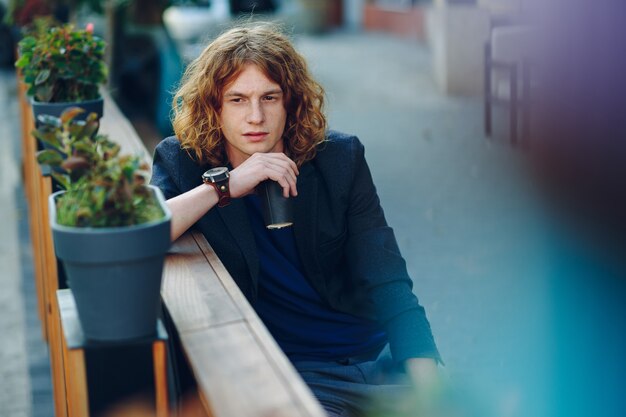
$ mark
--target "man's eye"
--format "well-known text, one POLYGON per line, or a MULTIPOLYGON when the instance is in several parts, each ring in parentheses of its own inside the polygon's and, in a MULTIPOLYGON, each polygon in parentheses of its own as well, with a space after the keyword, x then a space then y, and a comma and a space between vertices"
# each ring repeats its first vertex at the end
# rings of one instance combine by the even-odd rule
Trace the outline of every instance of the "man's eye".
POLYGON ((233 103, 239 103, 243 100, 240 98, 232 98, 230 101, 233 103))
POLYGON ((265 96, 265 101, 272 101, 276 100, 276 97, 274 96, 265 96))

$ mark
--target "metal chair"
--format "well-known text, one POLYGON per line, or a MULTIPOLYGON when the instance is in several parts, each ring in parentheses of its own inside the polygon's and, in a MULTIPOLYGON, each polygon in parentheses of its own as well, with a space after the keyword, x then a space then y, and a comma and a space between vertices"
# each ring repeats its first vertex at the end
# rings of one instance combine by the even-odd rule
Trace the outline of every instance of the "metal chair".
POLYGON ((519 144, 528 145, 530 126, 531 66, 529 57, 530 53, 530 41, 531 27, 518 25, 520 26, 499 26, 492 29, 490 39, 485 46, 484 118, 486 136, 492 136, 493 119, 492 106, 498 106, 507 107, 509 111, 509 140, 514 147, 519 144))

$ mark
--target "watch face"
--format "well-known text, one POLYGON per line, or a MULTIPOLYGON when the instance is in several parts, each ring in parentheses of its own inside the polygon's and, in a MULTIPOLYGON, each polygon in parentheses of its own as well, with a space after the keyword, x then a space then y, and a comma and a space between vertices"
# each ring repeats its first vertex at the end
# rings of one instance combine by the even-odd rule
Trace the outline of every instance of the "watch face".
POLYGON ((207 180, 213 182, 218 182, 224 180, 229 176, 229 172, 228 168, 224 167, 216 167, 218 168, 213 168, 205 172, 202 177, 205 181, 207 180))

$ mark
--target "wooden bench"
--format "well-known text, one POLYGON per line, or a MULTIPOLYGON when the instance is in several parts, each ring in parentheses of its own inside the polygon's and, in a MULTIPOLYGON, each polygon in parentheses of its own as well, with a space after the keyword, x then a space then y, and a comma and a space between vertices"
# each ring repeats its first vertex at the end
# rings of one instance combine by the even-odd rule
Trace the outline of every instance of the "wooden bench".
MULTIPOLYGON (((174 243, 166 260, 163 277, 162 296, 180 338, 185 355, 198 384, 199 394, 207 414, 214 417, 291 416, 325 417, 324 411, 271 336, 201 233, 189 231, 174 243)), ((24 164, 35 254, 38 294, 40 293, 40 311, 50 349, 54 388, 56 417, 67 416, 66 396, 58 305, 55 300, 58 283, 55 258, 48 224, 47 197, 51 191, 50 180, 42 175, 34 158, 34 140, 29 133, 32 129, 32 115, 21 94, 24 123, 23 145, 30 147, 24 153, 24 164)), ((146 163, 151 163, 151 157, 129 122, 119 110, 111 98, 105 93, 104 117, 101 122, 101 131, 120 144, 124 153, 138 154, 146 163)))

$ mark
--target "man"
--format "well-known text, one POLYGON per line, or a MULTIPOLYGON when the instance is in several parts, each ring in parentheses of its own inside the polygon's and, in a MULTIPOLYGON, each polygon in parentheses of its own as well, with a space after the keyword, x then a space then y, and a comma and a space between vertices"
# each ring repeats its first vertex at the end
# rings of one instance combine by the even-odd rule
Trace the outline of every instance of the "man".
POLYGON ((418 389, 434 379, 440 359, 424 311, 411 291, 412 284, 391 229, 387 226, 364 155, 363 147, 356 137, 326 130, 323 88, 311 78, 305 62, 286 37, 271 25, 259 24, 231 29, 213 41, 187 69, 174 100, 174 128, 177 136, 166 139, 156 148, 152 182, 163 190, 172 213, 172 237, 173 241, 193 225, 199 228, 288 357, 330 415, 363 415, 372 396, 401 391, 407 387, 401 377, 405 368, 418 389), (294 200, 294 227, 268 231, 263 224, 255 188, 263 180, 277 181, 285 196, 294 200))

